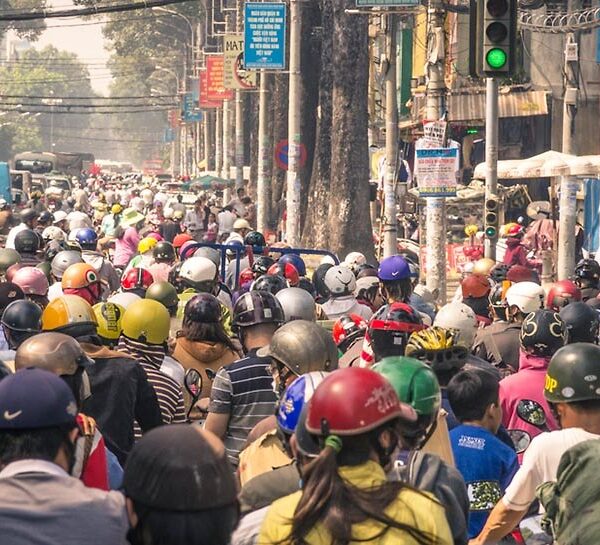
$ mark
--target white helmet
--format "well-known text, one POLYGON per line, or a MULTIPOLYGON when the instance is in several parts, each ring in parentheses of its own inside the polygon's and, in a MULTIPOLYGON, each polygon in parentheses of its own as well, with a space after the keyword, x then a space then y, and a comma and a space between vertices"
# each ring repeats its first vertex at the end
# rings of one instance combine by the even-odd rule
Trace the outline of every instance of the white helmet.
POLYGON ((193 255, 197 257, 203 257, 208 259, 214 263, 219 268, 221 260, 221 255, 220 251, 215 248, 207 246, 204 246, 199 248, 195 251, 193 255))
POLYGON ((153 193, 151 189, 147 188, 144 188, 140 193, 140 195, 146 204, 148 205, 152 204, 153 198, 153 193))
POLYGON ((283 288, 274 296, 278 299, 283 309, 286 323, 295 320, 300 320, 315 321, 315 302, 312 296, 304 289, 296 287, 283 288))
POLYGON ((175 211, 171 208, 165 208, 163 212, 163 215, 165 219, 169 219, 173 218, 174 212, 175 211))
POLYGON ((199 283, 215 281, 217 274, 217 267, 211 260, 205 257, 192 256, 183 262, 179 275, 182 280, 186 281, 191 285, 196 287, 199 283))
POLYGON ((366 264, 366 257, 362 253, 358 252, 350 252, 345 258, 342 265, 345 265, 352 270, 352 272, 356 274, 357 268, 361 265, 366 264))
POLYGON ((53 223, 56 224, 66 219, 68 214, 64 211, 62 210, 58 210, 53 213, 53 217, 54 217, 53 223))
POLYGON ((60 241, 64 241, 66 237, 65 232, 56 226, 50 226, 45 228, 42 232, 42 239, 45 241, 53 240, 60 241))
POLYGON ((127 310, 127 307, 136 301, 140 300, 141 297, 132 292, 118 292, 108 298, 108 302, 120 305, 127 310))
POLYGON ((330 268, 325 275, 324 282, 333 297, 352 294, 356 288, 356 279, 351 269, 344 265, 339 265, 330 268))
POLYGON ((526 314, 533 312, 542 308, 545 297, 544 289, 538 284, 528 281, 516 283, 510 286, 506 292, 506 301, 509 307, 516 306, 522 313, 526 314))
POLYGON ((323 257, 320 261, 320 265, 327 264, 336 265, 335 261, 332 256, 328 255, 323 256, 323 257))
POLYGON ((433 325, 447 329, 455 330, 459 333, 458 338, 458 343, 470 349, 473 343, 477 329, 477 321, 476 316, 473 310, 463 303, 456 302, 444 305, 438 312, 435 317, 433 325))

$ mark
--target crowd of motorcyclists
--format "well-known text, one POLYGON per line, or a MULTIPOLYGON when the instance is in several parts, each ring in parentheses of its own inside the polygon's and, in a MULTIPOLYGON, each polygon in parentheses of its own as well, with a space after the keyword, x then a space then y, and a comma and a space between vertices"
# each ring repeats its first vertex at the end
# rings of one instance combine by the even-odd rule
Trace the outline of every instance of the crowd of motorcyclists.
POLYGON ((594 516, 600 495, 594 472, 600 436, 600 266, 593 258, 579 261, 573 278, 542 287, 534 265, 520 258, 516 242, 504 264, 483 257, 473 264, 450 303, 440 306, 420 281, 419 258, 407 250, 374 262, 361 253, 309 255, 255 231, 255 206, 242 188, 229 203, 208 192, 186 200, 183 193, 168 193, 153 183, 91 178, 78 185, 64 201, 37 196, 19 211, 0 201, 0 325, 0 541, 9 545, 72 543, 168 545, 332 544, 435 544, 548 543, 588 545, 595 542, 600 519, 594 516))

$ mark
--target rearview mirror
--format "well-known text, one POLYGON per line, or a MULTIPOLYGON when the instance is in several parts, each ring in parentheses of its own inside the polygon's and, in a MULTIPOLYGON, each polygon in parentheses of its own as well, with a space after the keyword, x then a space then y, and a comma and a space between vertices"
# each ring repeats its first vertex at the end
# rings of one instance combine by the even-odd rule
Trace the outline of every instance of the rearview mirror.
POLYGON ((526 431, 520 430, 508 430, 508 433, 513 443, 515 450, 517 454, 521 454, 527 449, 531 442, 531 437, 526 431))
POLYGON ((524 399, 520 401, 517 406, 517 413, 520 418, 526 422, 539 428, 544 429, 546 428, 546 416, 543 407, 537 401, 524 399))

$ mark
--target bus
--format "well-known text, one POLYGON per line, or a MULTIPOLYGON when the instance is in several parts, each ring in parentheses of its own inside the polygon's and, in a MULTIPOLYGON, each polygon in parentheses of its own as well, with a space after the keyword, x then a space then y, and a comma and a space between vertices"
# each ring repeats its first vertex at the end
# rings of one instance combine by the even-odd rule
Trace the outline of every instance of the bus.
POLYGON ((87 170, 94 164, 94 155, 90 153, 64 152, 47 152, 29 151, 14 155, 13 163, 13 169, 29 171, 33 174, 41 174, 45 175, 51 172, 56 172, 72 176, 78 176, 82 171, 87 170))

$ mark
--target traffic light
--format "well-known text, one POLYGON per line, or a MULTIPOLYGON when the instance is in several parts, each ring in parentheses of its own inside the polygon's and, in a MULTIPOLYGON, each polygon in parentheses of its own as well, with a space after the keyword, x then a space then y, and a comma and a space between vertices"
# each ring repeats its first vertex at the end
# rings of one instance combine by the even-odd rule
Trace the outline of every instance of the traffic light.
POLYGON ((494 195, 488 195, 485 200, 485 222, 484 232, 487 239, 496 239, 498 236, 499 218, 498 211, 499 213, 498 198, 494 195))
POLYGON ((479 77, 507 77, 513 74, 516 68, 517 24, 517 10, 518 0, 470 0, 470 71, 472 76, 479 77))

